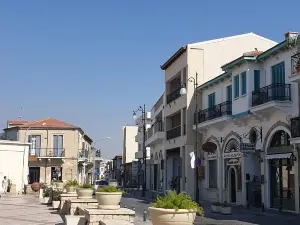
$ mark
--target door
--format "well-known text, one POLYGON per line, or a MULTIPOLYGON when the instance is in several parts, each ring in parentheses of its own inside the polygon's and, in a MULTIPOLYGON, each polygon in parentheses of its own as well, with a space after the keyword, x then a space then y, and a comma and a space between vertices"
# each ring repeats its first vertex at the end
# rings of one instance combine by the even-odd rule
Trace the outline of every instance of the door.
POLYGON ((40 167, 29 167, 29 179, 28 183, 31 184, 35 182, 39 182, 40 180, 40 167))
MULTIPOLYGON (((272 73, 272 81, 273 87, 271 93, 269 91, 268 95, 272 94, 272 100, 285 100, 286 93, 285 92, 285 66, 284 62, 282 62, 280 63, 275 65, 271 67, 272 73)), ((269 96, 268 96, 269 98, 271 97, 269 96)))
POLYGON ((236 202, 236 178, 235 171, 236 170, 232 169, 230 171, 230 190, 231 202, 234 203, 236 202))
POLYGON ((40 156, 41 139, 41 136, 39 135, 29 135, 28 138, 28 142, 31 143, 30 150, 29 152, 31 156, 40 156))
POLYGON ((215 118, 215 93, 211 93, 213 94, 208 95, 208 119, 212 119, 215 118))
POLYGON ((154 164, 154 190, 157 191, 158 189, 158 178, 157 180, 158 176, 158 164, 154 164))
POLYGON ((226 110, 231 113, 232 111, 232 85, 228 85, 230 86, 227 86, 227 92, 226 90, 227 94, 227 99, 228 105, 227 103, 226 107, 227 105, 226 110))

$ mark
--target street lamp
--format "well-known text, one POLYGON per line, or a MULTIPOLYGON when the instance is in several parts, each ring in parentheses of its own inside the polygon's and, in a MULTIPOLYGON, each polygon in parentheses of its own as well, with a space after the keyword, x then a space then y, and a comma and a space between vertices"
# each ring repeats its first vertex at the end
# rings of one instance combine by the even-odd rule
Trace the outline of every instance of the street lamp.
MULTIPOLYGON (((197 116, 198 110, 198 103, 197 99, 198 93, 197 95, 198 79, 198 75, 196 72, 196 78, 192 77, 191 77, 186 81, 188 82, 192 82, 194 86, 194 95, 195 103, 196 125, 196 130, 195 147, 194 152, 196 160, 197 158, 198 160, 198 114, 197 116)), ((197 204, 199 201, 199 193, 198 174, 198 169, 196 164, 195 171, 195 188, 196 192, 195 197, 197 204)), ((182 85, 180 92, 181 95, 186 95, 187 93, 186 85, 182 85)))
POLYGON ((143 145, 142 149, 143 153, 143 161, 145 166, 144 167, 144 176, 142 188, 142 197, 145 197, 146 187, 146 150, 145 146, 146 136, 146 118, 145 103, 142 108, 142 106, 141 106, 136 110, 133 111, 133 119, 136 120, 137 118, 137 117, 136 113, 140 111, 142 114, 143 133, 143 145))

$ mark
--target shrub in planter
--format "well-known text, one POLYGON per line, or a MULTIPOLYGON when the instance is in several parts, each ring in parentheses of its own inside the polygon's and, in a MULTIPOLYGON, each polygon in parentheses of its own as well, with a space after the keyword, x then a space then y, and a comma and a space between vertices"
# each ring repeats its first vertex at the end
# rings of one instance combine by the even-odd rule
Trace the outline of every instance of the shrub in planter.
POLYGON ((221 212, 221 208, 222 204, 219 202, 213 202, 211 205, 211 209, 213 213, 220 213, 221 212))
POLYGON ((96 196, 98 203, 98 207, 101 209, 119 209, 120 207, 120 202, 123 192, 123 190, 116 188, 118 187, 112 186, 106 186, 101 188, 96 191, 96 196))
POLYGON ((67 193, 76 193, 76 189, 78 186, 79 185, 76 179, 72 180, 71 180, 66 183, 65 186, 64 186, 67 191, 67 193))
POLYGON ((229 204, 225 201, 222 205, 221 208, 221 213, 225 215, 227 215, 231 214, 231 205, 229 204))
POLYGON ((54 189, 51 194, 52 194, 52 206, 54 209, 58 209, 60 205, 60 196, 62 192, 58 191, 54 191, 54 189))
POLYGON ((56 186, 57 188, 62 189, 64 186, 63 181, 59 180, 54 180, 53 182, 56 186))
POLYGON ((50 194, 52 190, 53 189, 47 188, 45 188, 44 193, 43 200, 45 201, 42 203, 47 204, 48 204, 52 202, 52 199, 50 197, 51 195, 50 194))
POLYGON ((182 192, 178 194, 174 191, 169 191, 163 196, 158 196, 156 202, 149 207, 149 211, 150 215, 153 225, 167 225, 172 224, 191 225, 193 224, 196 216, 196 213, 202 217, 204 216, 204 212, 202 208, 195 202, 190 198, 190 196, 182 192))
POLYGON ((78 199, 91 199, 93 194, 94 190, 93 186, 89 184, 85 184, 80 186, 76 190, 78 196, 78 199))

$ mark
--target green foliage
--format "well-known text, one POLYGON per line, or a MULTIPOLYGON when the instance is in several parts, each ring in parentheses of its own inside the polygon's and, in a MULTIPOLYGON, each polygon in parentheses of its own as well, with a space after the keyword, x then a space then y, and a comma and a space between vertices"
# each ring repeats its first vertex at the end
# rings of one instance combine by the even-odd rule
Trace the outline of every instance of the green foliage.
POLYGON ((44 191, 44 197, 50 197, 52 189, 48 188, 45 188, 44 191))
POLYGON ((58 180, 53 180, 53 183, 62 183, 64 181, 58 180))
POLYGON ((60 196, 62 192, 54 190, 50 193, 52 197, 53 202, 54 201, 60 201, 60 196))
POLYGON ((224 204, 223 202, 222 207, 230 207, 231 205, 226 202, 228 201, 224 201, 224 204))
POLYGON ((202 208, 195 202, 190 198, 190 196, 182 192, 178 194, 176 192, 169 190, 166 195, 157 197, 156 203, 152 203, 152 207, 159 208, 170 209, 174 209, 176 212, 180 209, 185 209, 192 212, 196 212, 199 216, 203 217, 204 213, 203 208, 202 208))
POLYGON ((173 190, 175 189, 176 190, 178 185, 178 181, 179 177, 178 176, 174 176, 173 178, 172 176, 172 179, 169 183, 169 185, 172 191, 173 190))
POLYGON ((46 190, 48 188, 46 184, 44 183, 40 183, 40 188, 44 190, 46 190))
POLYGON ((65 188, 70 187, 77 187, 79 185, 76 179, 72 180, 67 181, 66 185, 65 183, 65 188))
POLYGON ((123 190, 116 188, 118 187, 112 186, 105 186, 97 190, 97 192, 111 192, 109 193, 116 192, 122 192, 123 194, 123 190))
POLYGON ((93 189, 93 186, 90 184, 84 184, 80 186, 80 188, 89 189, 93 189))

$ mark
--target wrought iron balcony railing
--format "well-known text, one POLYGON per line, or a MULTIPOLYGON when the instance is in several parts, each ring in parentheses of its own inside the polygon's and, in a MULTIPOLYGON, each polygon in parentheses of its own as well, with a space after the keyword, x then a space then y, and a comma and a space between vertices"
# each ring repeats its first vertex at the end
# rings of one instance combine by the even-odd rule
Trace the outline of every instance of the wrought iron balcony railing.
POLYGON ((36 147, 34 148, 30 148, 29 151, 29 155, 32 156, 41 157, 56 158, 65 157, 65 149, 63 148, 40 148, 36 147))
POLYGON ((167 104, 168 104, 173 101, 180 97, 180 91, 181 87, 173 91, 169 94, 167 96, 167 104))
POLYGON ((291 101, 291 84, 277 83, 276 84, 272 84, 259 89, 253 91, 252 94, 252 106, 256 106, 259 105, 272 101, 291 101))
POLYGON ((300 73, 300 53, 298 53, 294 55, 291 58, 291 71, 292 75, 294 75, 300 73))
POLYGON ((181 136, 181 126, 177 126, 177 127, 172 128, 166 132, 167 140, 168 140, 181 136))
MULTIPOLYGON (((225 101, 211 108, 208 108, 203 110, 199 110, 198 114, 197 112, 198 118, 198 123, 203 123, 203 122, 211 120, 217 118, 227 115, 232 115, 232 101, 225 101)), ((194 115, 194 124, 196 124, 196 112, 194 115)))
POLYGON ((291 121, 291 137, 294 138, 300 137, 300 117, 295 117, 297 118, 292 118, 291 121))

